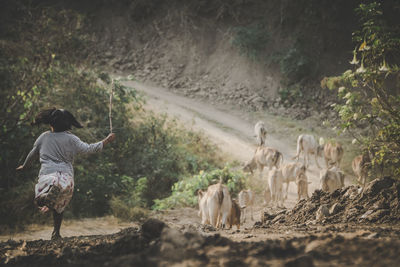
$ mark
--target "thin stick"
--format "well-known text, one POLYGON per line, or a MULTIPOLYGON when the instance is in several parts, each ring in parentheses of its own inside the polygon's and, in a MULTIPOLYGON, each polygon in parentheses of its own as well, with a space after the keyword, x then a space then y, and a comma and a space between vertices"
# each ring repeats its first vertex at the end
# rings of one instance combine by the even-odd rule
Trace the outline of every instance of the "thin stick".
POLYGON ((112 79, 111 88, 109 103, 109 119, 110 129, 110 133, 113 133, 112 120, 112 103, 114 88, 114 79, 112 79))

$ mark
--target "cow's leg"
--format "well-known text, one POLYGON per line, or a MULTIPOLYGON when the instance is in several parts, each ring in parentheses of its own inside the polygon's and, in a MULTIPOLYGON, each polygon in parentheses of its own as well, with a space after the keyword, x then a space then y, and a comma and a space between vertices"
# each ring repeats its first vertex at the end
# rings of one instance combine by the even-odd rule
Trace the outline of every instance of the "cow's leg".
POLYGON ((307 169, 310 164, 310 153, 304 151, 304 165, 306 165, 307 169))
POLYGON ((268 185, 264 191, 264 205, 268 205, 271 201, 271 195, 270 190, 268 185))
POLYGON ((259 178, 262 179, 262 172, 264 168, 262 165, 258 165, 257 167, 259 174, 259 178))
POLYGON ((243 223, 247 222, 246 221, 246 213, 247 207, 243 209, 243 223))
POLYGON ((321 168, 319 164, 317 159, 318 157, 318 153, 315 153, 315 161, 318 168, 318 169, 322 169, 321 168))
POLYGON ((225 228, 227 221, 228 214, 225 212, 222 214, 222 229, 226 229, 225 228))
POLYGON ((326 165, 326 168, 329 169, 329 160, 325 157, 324 157, 326 165))
POLYGON ((288 190, 290 182, 289 180, 286 184, 287 184, 286 188, 285 197, 284 195, 284 200, 286 200, 288 196, 288 190))

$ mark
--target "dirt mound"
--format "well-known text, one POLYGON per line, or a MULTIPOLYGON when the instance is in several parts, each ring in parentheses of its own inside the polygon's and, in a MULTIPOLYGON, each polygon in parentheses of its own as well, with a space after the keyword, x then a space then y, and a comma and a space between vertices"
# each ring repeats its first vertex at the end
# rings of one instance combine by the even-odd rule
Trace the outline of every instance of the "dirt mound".
POLYGON ((264 224, 270 224, 279 223, 283 224, 318 223, 347 223, 352 222, 375 223, 386 223, 395 224, 399 222, 400 216, 400 183, 389 177, 386 177, 381 179, 377 179, 369 183, 362 194, 358 193, 359 188, 355 186, 346 187, 331 193, 324 192, 320 190, 316 190, 310 199, 299 201, 293 209, 272 214, 265 212, 262 220, 264 224))
POLYGON ((309 235, 305 237, 289 237, 285 239, 279 239, 254 242, 235 242, 218 234, 206 236, 202 236, 198 232, 190 231, 183 232, 169 227, 161 221, 152 219, 144 223, 141 228, 128 228, 116 234, 100 236, 84 236, 65 238, 58 241, 11 241, 0 243, 0 265, 11 266, 167 266, 175 265, 188 266, 260 266, 269 265, 280 266, 353 265, 364 266, 371 263, 375 266, 392 266, 400 260, 398 252, 400 248, 400 241, 396 239, 382 239, 377 236, 347 238, 335 233, 317 235, 309 235))

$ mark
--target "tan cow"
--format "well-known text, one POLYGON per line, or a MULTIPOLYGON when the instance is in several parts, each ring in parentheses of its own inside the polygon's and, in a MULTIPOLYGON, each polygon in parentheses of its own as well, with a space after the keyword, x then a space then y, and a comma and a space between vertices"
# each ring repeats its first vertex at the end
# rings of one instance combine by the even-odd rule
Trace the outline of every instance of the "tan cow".
POLYGON ((337 189, 344 187, 344 180, 345 176, 343 172, 338 169, 337 167, 334 167, 330 169, 325 169, 320 172, 320 177, 321 189, 324 191, 329 192, 331 193, 337 189))
POLYGON ((231 211, 232 203, 228 188, 220 182, 209 186, 206 193, 199 191, 198 195, 199 199, 199 207, 200 209, 199 214, 202 218, 202 224, 206 224, 210 223, 212 226, 225 228, 226 222, 227 224, 227 219, 231 211), (221 220, 221 223, 218 221, 221 220))
POLYGON ((210 224, 209 215, 209 213, 207 207, 207 201, 206 192, 199 190, 198 192, 198 196, 199 210, 198 215, 201 219, 201 223, 204 225, 206 224, 210 224))
POLYGON ((366 155, 363 154, 355 157, 352 162, 352 167, 353 171, 357 177, 357 181, 362 185, 361 193, 364 190, 368 174, 368 167, 370 164, 370 158, 366 155))
POLYGON ((238 195, 239 205, 242 211, 243 211, 242 218, 242 220, 243 224, 246 220, 246 210, 250 208, 251 220, 255 220, 253 218, 253 213, 254 195, 252 191, 253 190, 248 189, 246 190, 241 190, 238 195))
POLYGON ((265 125, 262 121, 258 121, 255 126, 254 129, 255 133, 258 143, 259 146, 263 146, 265 143, 267 133, 265 125))
POLYGON ((278 169, 274 167, 269 171, 268 178, 268 184, 271 195, 271 201, 278 207, 283 207, 283 192, 282 194, 283 186, 283 177, 281 169, 278 169))
POLYGON ((309 167, 310 155, 314 155, 315 157, 315 161, 318 168, 320 169, 320 166, 317 159, 318 156, 322 157, 323 148, 324 148, 323 144, 318 144, 313 135, 305 134, 303 134, 298 137, 297 142, 297 153, 295 157, 292 159, 297 159, 295 160, 299 161, 300 154, 303 153, 304 155, 304 163, 307 168, 309 167))
POLYGON ((343 157, 344 151, 342 145, 339 143, 334 144, 330 143, 324 145, 324 157, 326 165, 326 168, 330 168, 332 165, 337 167, 340 168, 340 164, 343 157))
POLYGON ((245 166, 243 167, 243 171, 247 172, 251 172, 253 175, 253 171, 257 168, 259 171, 260 178, 262 178, 262 172, 264 168, 264 167, 268 167, 270 169, 274 166, 279 169, 280 164, 283 160, 283 156, 282 153, 277 150, 273 148, 261 146, 259 146, 255 151, 253 158, 249 161, 245 163, 245 166))
POLYGON ((283 182, 287 184, 286 186, 286 190, 284 196, 284 200, 288 199, 287 198, 289 185, 291 181, 296 183, 296 178, 301 172, 305 174, 306 172, 306 166, 297 162, 295 163, 287 163, 282 165, 284 166, 281 167, 283 178, 283 182))
POLYGON ((298 172, 300 173, 296 176, 296 180, 295 181, 297 186, 298 200, 299 200, 302 198, 307 199, 309 198, 308 191, 308 186, 310 182, 308 182, 308 179, 305 173, 306 172, 298 172))

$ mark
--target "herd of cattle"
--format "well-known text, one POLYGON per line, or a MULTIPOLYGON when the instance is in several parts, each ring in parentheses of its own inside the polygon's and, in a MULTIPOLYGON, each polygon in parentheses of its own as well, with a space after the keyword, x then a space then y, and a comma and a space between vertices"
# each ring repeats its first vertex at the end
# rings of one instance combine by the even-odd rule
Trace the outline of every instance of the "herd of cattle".
MULTIPOLYGON (((276 149, 265 146, 265 142, 267 133, 264 123, 260 121, 254 127, 258 145, 251 160, 244 164, 243 171, 252 173, 257 169, 261 179, 263 168, 268 167, 267 185, 264 191, 264 205, 272 204, 278 207, 283 207, 283 202, 287 199, 288 193, 288 189, 290 182, 294 182, 297 186, 298 200, 305 198, 309 198, 308 191, 309 182, 306 173, 310 163, 310 156, 314 155, 316 164, 320 171, 320 187, 323 191, 332 192, 340 188, 344 187, 344 174, 340 169, 340 165, 344 152, 343 147, 338 143, 330 143, 325 144, 322 138, 317 142, 313 135, 303 134, 298 137, 297 142, 297 154, 293 159, 297 162, 283 163, 283 154, 276 149), (318 157, 323 157, 326 165, 322 170, 318 162, 318 157), (298 162, 302 152, 304 159, 303 163, 298 162), (284 183, 286 183, 286 189, 282 188, 284 183)), ((210 185, 206 191, 198 190, 199 215, 203 225, 209 224, 217 228, 231 227, 235 225, 240 229, 240 224, 246 220, 246 211, 250 210, 252 221, 253 219, 253 211, 254 193, 249 189, 241 191, 238 195, 238 202, 231 198, 228 188, 220 181, 216 184, 210 185)), ((365 156, 361 155, 354 158, 352 165, 353 170, 362 186, 360 192, 364 189, 366 181, 368 160, 365 156)))

